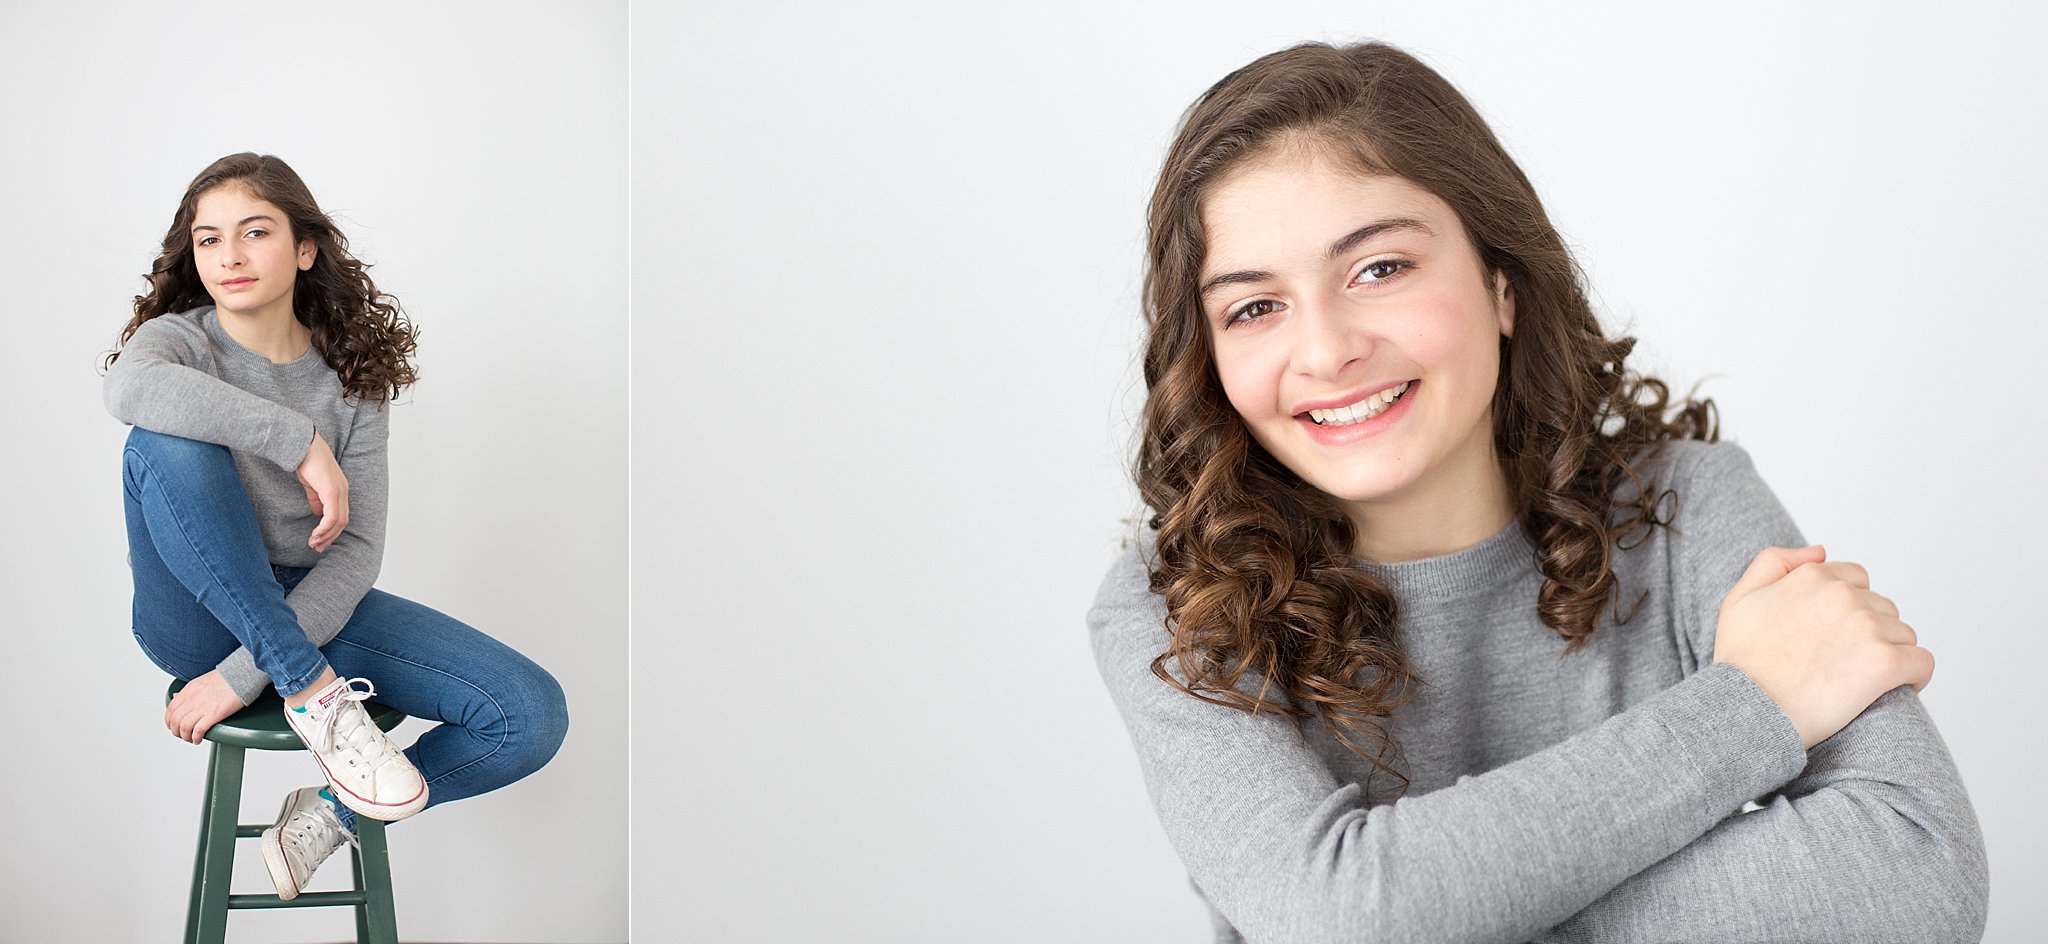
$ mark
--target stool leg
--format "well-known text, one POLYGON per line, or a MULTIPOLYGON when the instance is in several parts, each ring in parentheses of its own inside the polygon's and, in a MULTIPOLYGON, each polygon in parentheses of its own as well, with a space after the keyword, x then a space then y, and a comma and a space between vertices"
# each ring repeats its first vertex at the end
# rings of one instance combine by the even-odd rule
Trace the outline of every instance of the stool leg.
POLYGON ((196 944, 200 911, 202 889, 207 859, 207 842, 210 836, 210 826, 213 808, 213 795, 217 780, 218 766, 210 750, 215 746, 210 745, 206 782, 202 795, 202 808, 189 897, 187 919, 182 944, 196 944))
POLYGON ((194 878, 187 918, 186 944, 224 944, 236 827, 238 819, 245 758, 243 749, 214 743, 211 749, 194 878))
POLYGON ((358 843, 361 849, 352 856, 357 888, 365 894, 366 904, 356 907, 359 944, 399 944, 395 926, 395 911, 384 823, 361 816, 358 820, 358 843))
MULTIPOLYGON (((367 896, 364 904, 353 905, 356 927, 356 941, 360 944, 370 941, 367 896)), ((368 887, 365 881, 361 851, 359 847, 351 845, 350 851, 353 888, 358 891, 364 891, 368 887)), ((360 832, 363 828, 361 818, 358 822, 358 842, 361 842, 360 832)))

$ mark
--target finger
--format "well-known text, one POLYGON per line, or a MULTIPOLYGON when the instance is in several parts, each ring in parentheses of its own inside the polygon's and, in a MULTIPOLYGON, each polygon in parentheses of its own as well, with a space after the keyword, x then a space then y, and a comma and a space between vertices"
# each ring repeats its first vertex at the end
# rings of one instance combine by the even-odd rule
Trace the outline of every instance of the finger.
POLYGON ((1888 598, 1880 594, 1866 590, 1860 596, 1867 606, 1873 611, 1892 619, 1898 619, 1900 612, 1895 603, 1888 598))
POLYGON ((1917 631, 1907 623, 1893 619, 1885 620, 1882 636, 1886 641, 1895 645, 1906 646, 1918 646, 1917 631))
POLYGON ((189 720, 181 709, 179 713, 172 721, 171 730, 174 736, 188 742, 194 742, 191 734, 189 720))
POLYGON ((1730 598, 1742 596, 1775 582, 1801 565, 1822 562, 1825 558, 1825 550, 1819 544, 1804 548, 1790 548, 1768 547, 1759 552, 1728 594, 1730 598))
POLYGON ((1930 651, 1921 647, 1913 646, 1897 648, 1896 664, 1902 684, 1911 684, 1917 692, 1922 691, 1931 681, 1935 665, 1934 657, 1930 651))
POLYGON ((1868 590, 1870 585, 1867 570, 1859 564, 1845 561, 1833 561, 1813 565, 1833 579, 1848 583, 1861 589, 1868 590))
POLYGON ((339 507, 336 503, 328 502, 321 519, 313 531, 308 544, 316 549, 323 551, 339 531, 338 511, 339 507))

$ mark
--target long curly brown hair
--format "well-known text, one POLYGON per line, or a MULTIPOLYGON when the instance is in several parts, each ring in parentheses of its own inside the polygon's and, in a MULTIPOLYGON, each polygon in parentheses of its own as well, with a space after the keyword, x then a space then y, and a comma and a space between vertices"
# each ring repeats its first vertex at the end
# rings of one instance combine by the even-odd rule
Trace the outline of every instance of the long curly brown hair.
MULTIPOLYGON (((245 152, 226 156, 210 164, 188 186, 147 278, 149 292, 134 298, 134 314, 119 336, 124 346, 142 324, 161 315, 182 312, 212 303, 194 264, 191 229, 199 198, 213 189, 230 184, 247 188, 254 197, 273 203, 287 215, 292 242, 311 239, 318 249, 311 269, 297 273, 293 296, 294 317, 311 331, 313 346, 338 376, 346 394, 367 400, 389 400, 418 379, 412 362, 418 331, 403 314, 396 299, 377 290, 364 264, 349 254, 347 239, 320 208, 302 179, 281 158, 245 152)), ((109 366, 120 356, 118 348, 105 359, 109 366)))
POLYGON ((1578 269, 1529 182, 1470 103, 1441 76, 1401 49, 1370 43, 1343 47, 1309 43, 1262 57, 1213 85, 1188 111, 1166 159, 1149 207, 1144 374, 1148 390, 1135 478, 1157 534, 1150 586, 1165 598, 1171 643, 1151 666, 1158 677, 1195 697, 1245 711, 1320 718, 1341 743, 1405 785, 1397 749, 1382 721, 1409 698, 1418 680, 1394 638, 1397 603, 1386 586, 1353 564, 1357 528, 1331 497, 1304 483, 1256 442, 1223 394, 1197 287, 1206 251, 1202 213, 1206 195, 1228 172, 1283 140, 1311 142, 1365 174, 1402 177, 1453 207, 1490 278, 1505 273, 1517 312, 1512 339, 1505 338, 1492 408, 1494 449, 1544 581, 1536 602, 1542 621, 1578 649, 1618 591, 1609 555, 1672 519, 1671 496, 1636 470, 1668 439, 1717 437, 1712 401, 1672 400, 1667 385, 1624 368, 1634 338, 1606 338, 1589 304, 1578 269))

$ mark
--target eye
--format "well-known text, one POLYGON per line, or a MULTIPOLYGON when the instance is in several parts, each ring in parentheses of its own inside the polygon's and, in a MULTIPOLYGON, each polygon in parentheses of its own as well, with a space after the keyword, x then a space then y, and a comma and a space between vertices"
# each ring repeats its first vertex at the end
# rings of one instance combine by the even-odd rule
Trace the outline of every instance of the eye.
POLYGON ((1381 259, 1365 264, 1352 280, 1351 284, 1356 285, 1386 282, 1398 277, 1401 273, 1415 266, 1412 262, 1396 259, 1381 259))
POLYGON ((267 230, 259 228, 252 228, 245 233, 245 238, 259 238, 267 234, 267 230))
POLYGON ((218 236, 209 235, 201 237, 197 240, 196 245, 203 247, 211 246, 220 241, 218 236))
POLYGON ((1226 316, 1224 324, 1225 329, 1239 324, 1252 322, 1268 316, 1278 308, 1277 303, 1270 299, 1259 299, 1247 303, 1233 310, 1226 316))

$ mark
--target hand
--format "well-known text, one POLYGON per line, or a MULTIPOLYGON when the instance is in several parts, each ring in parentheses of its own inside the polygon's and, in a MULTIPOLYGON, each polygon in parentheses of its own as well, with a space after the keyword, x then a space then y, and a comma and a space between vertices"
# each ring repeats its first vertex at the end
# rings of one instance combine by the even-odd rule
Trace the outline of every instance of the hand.
POLYGON ((200 743, 205 733, 215 724, 241 710, 245 705, 224 680, 217 669, 192 680, 173 696, 166 709, 165 724, 173 735, 194 744, 200 743))
POLYGON ((324 552, 343 531, 348 521, 348 482, 328 444, 316 430, 312 443, 295 472, 305 490, 311 511, 322 516, 309 538, 308 545, 317 552, 324 552))
POLYGON ((1898 608, 1888 599, 1869 590, 1868 574, 1857 563, 1827 562, 1825 549, 1817 545, 1802 549, 1765 548, 1724 598, 1718 619, 1714 659, 1741 667, 1780 707, 1800 733, 1804 747, 1811 748, 1840 730, 1885 692, 1905 683, 1921 689, 1932 679, 1933 654, 1917 645, 1916 631, 1898 619, 1898 608))

